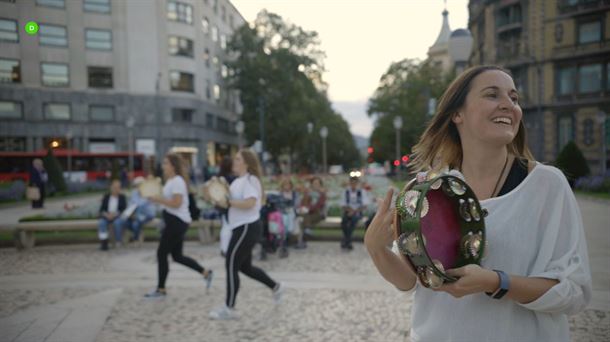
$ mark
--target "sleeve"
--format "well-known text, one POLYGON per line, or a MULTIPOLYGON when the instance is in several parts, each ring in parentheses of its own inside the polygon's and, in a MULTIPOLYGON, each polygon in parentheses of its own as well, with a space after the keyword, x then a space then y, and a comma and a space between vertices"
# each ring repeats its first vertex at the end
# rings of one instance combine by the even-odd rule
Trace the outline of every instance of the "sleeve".
POLYGON ((104 195, 102 199, 99 211, 99 215, 100 217, 103 212, 107 211, 107 195, 104 195))
POLYGON ((174 180, 170 186, 170 192, 173 196, 177 194, 182 195, 188 197, 188 192, 185 181, 180 177, 175 179, 174 180))
POLYGON ((557 184, 560 190, 551 205, 544 208, 549 212, 543 213, 539 224, 547 225, 532 271, 528 276, 555 279, 560 281, 535 301, 520 305, 531 310, 550 313, 575 314, 583 310, 588 304, 591 299, 592 291, 592 283, 589 265, 588 254, 581 214, 573 193, 563 175, 555 175, 562 184, 557 184))
POLYGON ((242 183, 244 184, 243 199, 254 198, 255 198, 260 201, 261 197, 261 187, 258 178, 251 176, 250 178, 249 176, 247 182, 242 183))

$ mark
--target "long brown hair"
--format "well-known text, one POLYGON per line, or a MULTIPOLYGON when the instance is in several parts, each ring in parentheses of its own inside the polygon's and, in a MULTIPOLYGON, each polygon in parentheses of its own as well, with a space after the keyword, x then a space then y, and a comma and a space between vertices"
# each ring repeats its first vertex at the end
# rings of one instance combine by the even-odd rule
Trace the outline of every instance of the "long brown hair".
POLYGON ((261 185, 261 199, 264 203, 265 194, 263 184, 262 172, 262 168, 258 157, 256 153, 250 149, 246 148, 242 148, 238 153, 240 153, 247 167, 247 171, 252 175, 256 176, 258 178, 261 185))
POLYGON ((189 179, 183 158, 179 155, 174 153, 169 153, 165 156, 173 167, 175 173, 183 178, 188 188, 189 183, 189 179))
MULTIPOLYGON (((464 106, 467 96, 471 89, 472 80, 485 71, 501 71, 512 77, 509 71, 497 66, 486 65, 469 68, 457 77, 449 86, 440 99, 436 113, 421 136, 418 143, 413 148, 413 160, 410 164, 410 169, 415 172, 429 170, 429 169, 438 170, 444 167, 455 168, 461 167, 463 155, 461 140, 456 126, 452 119, 455 113, 459 111, 464 106)), ((518 132, 512 142, 507 145, 508 151, 519 158, 526 158, 530 160, 535 160, 527 145, 525 127, 522 119, 519 124, 518 132)))

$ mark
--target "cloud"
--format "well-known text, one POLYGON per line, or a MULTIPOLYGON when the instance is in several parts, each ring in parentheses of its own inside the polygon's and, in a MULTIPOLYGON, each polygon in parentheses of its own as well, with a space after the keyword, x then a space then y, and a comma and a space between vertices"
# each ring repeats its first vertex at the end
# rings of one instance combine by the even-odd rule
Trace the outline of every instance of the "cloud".
POLYGON ((359 101, 333 101, 332 104, 333 108, 342 115, 345 120, 349 123, 352 134, 360 135, 368 138, 372 131, 374 124, 373 119, 368 117, 366 112, 367 106, 367 100, 361 100, 359 101))

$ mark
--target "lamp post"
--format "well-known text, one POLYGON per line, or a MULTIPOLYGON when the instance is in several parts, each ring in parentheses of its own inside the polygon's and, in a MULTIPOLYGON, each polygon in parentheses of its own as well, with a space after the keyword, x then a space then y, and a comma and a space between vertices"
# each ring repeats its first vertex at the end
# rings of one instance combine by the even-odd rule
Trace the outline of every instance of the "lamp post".
POLYGON ((308 122, 307 125, 307 130, 309 139, 308 144, 309 153, 308 154, 308 165, 310 169, 310 170, 314 171, 315 169, 313 164, 315 159, 313 156, 314 152, 313 151, 313 145, 311 137, 314 128, 314 124, 312 122, 308 122))
POLYGON ((600 111, 597 118, 600 125, 601 135, 601 139, 600 144, 602 149, 601 158, 601 175, 605 177, 607 170, 606 165, 607 161, 607 157, 606 134, 607 134, 606 129, 606 114, 604 111, 600 111))
POLYGON ((73 136, 72 130, 70 129, 69 128, 66 134, 67 148, 67 175, 68 181, 71 177, 71 140, 73 136))
POLYGON ((327 172, 327 163, 326 144, 326 139, 328 135, 328 128, 324 125, 320 130, 320 136, 322 137, 323 153, 323 173, 326 174, 327 172))
POLYGON ((235 129, 238 134, 238 147, 240 150, 243 146, 242 139, 242 135, 244 131, 245 127, 245 123, 241 120, 240 120, 236 123, 235 128, 235 129))
POLYGON ((396 131, 396 160, 398 161, 398 165, 396 165, 396 173, 397 177, 400 176, 400 165, 401 161, 400 150, 400 131, 402 127, 403 123, 402 118, 401 116, 396 116, 393 121, 393 125, 396 131))
POLYGON ((129 170, 130 174, 132 174, 134 169, 133 148, 133 132, 132 132, 135 122, 135 120, 133 116, 131 116, 127 119, 126 124, 127 129, 128 127, 128 142, 129 164, 129 170))

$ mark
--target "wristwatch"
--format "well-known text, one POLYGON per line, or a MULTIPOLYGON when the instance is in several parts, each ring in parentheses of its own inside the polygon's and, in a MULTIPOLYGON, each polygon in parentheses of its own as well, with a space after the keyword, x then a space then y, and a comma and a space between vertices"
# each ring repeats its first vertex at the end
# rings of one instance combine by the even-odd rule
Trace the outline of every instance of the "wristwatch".
POLYGON ((492 270, 498 274, 500 281, 500 285, 496 291, 492 293, 493 292, 486 292, 487 295, 495 299, 501 299, 508 292, 510 285, 510 279, 508 275, 504 272, 499 270, 492 270))

